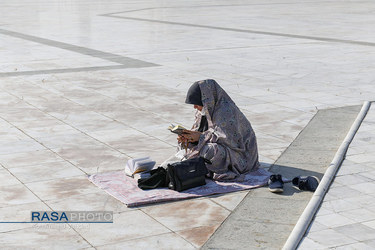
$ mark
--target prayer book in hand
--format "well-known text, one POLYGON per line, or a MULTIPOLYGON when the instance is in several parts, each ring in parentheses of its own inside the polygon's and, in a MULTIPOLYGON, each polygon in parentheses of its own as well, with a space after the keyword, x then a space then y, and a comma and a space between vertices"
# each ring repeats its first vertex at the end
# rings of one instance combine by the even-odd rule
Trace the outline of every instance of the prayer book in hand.
POLYGON ((134 178, 136 174, 144 172, 151 170, 155 166, 156 162, 151 160, 149 157, 143 157, 145 158, 140 158, 132 159, 128 160, 128 161, 125 167, 125 174, 129 176, 134 178))
POLYGON ((182 131, 187 129, 180 125, 176 125, 170 124, 172 125, 167 128, 171 131, 171 132, 179 135, 183 133, 184 132, 182 131))

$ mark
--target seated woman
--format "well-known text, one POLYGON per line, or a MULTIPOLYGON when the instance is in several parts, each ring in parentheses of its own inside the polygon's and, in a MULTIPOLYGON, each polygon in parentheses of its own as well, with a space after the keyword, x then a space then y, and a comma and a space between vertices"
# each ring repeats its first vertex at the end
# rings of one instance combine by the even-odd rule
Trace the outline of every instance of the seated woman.
POLYGON ((214 180, 231 180, 235 179, 239 181, 243 179, 245 173, 257 170, 259 166, 257 144, 255 134, 250 123, 244 115, 228 95, 219 85, 215 80, 209 79, 197 82, 191 86, 187 94, 186 103, 194 105, 197 110, 194 124, 191 130, 185 130, 183 134, 177 137, 181 150, 184 154, 184 158, 187 159, 200 156, 212 162, 206 166, 211 173, 214 180), (184 146, 188 149, 185 152, 184 146))

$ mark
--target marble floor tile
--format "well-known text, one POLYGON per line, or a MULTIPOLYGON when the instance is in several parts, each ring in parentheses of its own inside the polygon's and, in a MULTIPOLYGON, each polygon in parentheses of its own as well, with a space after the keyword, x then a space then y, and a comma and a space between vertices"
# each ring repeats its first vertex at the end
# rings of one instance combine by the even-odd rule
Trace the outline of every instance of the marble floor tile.
POLYGON ((359 175, 365 177, 365 178, 370 179, 374 181, 375 179, 375 170, 373 171, 363 172, 359 173, 359 175))
POLYGON ((53 162, 36 165, 24 167, 15 168, 11 168, 9 171, 21 181, 24 183, 28 183, 48 180, 69 177, 80 176, 84 173, 76 167, 70 163, 65 161, 59 161, 57 162, 53 162))
POLYGON ((102 124, 110 123, 114 121, 113 120, 98 113, 92 111, 87 108, 83 108, 83 110, 80 109, 71 111, 72 112, 64 112, 60 114, 58 113, 52 113, 52 115, 68 124, 69 124, 75 127, 81 127, 86 129, 84 130, 92 130, 96 128, 102 124))
POLYGON ((365 177, 359 173, 360 174, 345 175, 341 176, 337 176, 334 181, 334 183, 337 183, 348 186, 350 185, 351 188, 353 188, 353 185, 371 181, 371 179, 365 177))
POLYGON ((30 137, 14 128, 15 129, 9 129, 8 128, 7 133, 1 133, 0 136, 0 140, 2 141, 6 141, 10 143, 16 143, 20 141, 29 140, 30 140, 30 137))
POLYGON ((371 228, 359 223, 355 224, 352 224, 339 227, 335 228, 334 230, 346 236, 346 238, 350 238, 354 239, 358 241, 373 240, 375 237, 375 229, 371 228))
POLYGON ((5 186, 1 186, 0 189, 1 194, 0 197, 0 207, 4 207, 5 206, 22 204, 40 201, 38 197, 36 196, 26 187, 22 184, 20 183, 18 184, 5 186))
POLYGON ((78 232, 89 242, 94 246, 99 246, 101 245, 115 243, 127 240, 130 240, 147 237, 168 233, 171 231, 147 215, 139 210, 135 210, 113 215, 113 223, 109 224, 90 224, 89 230, 83 229, 77 229, 78 232))
POLYGON ((327 230, 316 231, 318 232, 313 232, 308 235, 308 238, 321 245, 325 248, 335 247, 348 244, 354 243, 357 241, 353 239, 345 236, 345 235, 335 231, 336 230, 330 229, 325 229, 327 230))
POLYGON ((137 249, 146 249, 151 247, 155 249, 197 249, 193 245, 182 238, 182 237, 175 233, 166 233, 158 235, 145 237, 143 238, 129 240, 125 241, 121 241, 113 244, 107 244, 102 246, 98 246, 97 249, 101 250, 124 249, 130 249, 128 250, 137 249))
POLYGON ((92 145, 88 144, 84 145, 80 144, 76 145, 70 144, 65 147, 54 149, 55 152, 61 157, 70 162, 88 174, 93 174, 99 172, 104 172, 124 169, 126 163, 129 157, 107 146, 102 144, 97 143, 92 145))
POLYGON ((231 211, 233 211, 242 200, 247 195, 248 191, 240 191, 242 192, 226 193, 228 194, 210 196, 209 198, 216 203, 231 211))
POLYGON ((17 123, 16 126, 26 133, 30 137, 38 139, 39 138, 43 138, 52 136, 65 135, 79 135, 81 132, 75 129, 70 126, 60 122, 57 120, 52 121, 52 124, 51 122, 41 121, 37 121, 22 123, 17 123))
POLYGON ((318 215, 315 219, 315 221, 330 228, 338 227, 341 226, 355 223, 355 220, 347 218, 347 217, 340 214, 333 213, 335 214, 331 214, 320 216, 318 215))
POLYGON ((101 145, 102 143, 98 141, 86 134, 82 133, 77 133, 79 134, 66 134, 58 135, 47 137, 38 138, 38 142, 39 142, 49 149, 57 149, 65 147, 69 147, 81 145, 101 145))
POLYGON ((354 162, 358 163, 362 163, 373 162, 375 161, 375 155, 371 154, 359 154, 355 155, 351 155, 349 159, 354 162))
POLYGON ((371 228, 375 229, 375 220, 371 220, 371 221, 361 223, 364 225, 371 228))
POLYGON ((366 182, 358 184, 352 185, 350 186, 352 189, 360 191, 361 193, 368 194, 373 194, 375 189, 375 183, 374 181, 372 182, 366 182))
MULTIPOLYGON (((31 221, 31 211, 50 211, 50 209, 47 205, 40 201, 36 202, 26 203, 25 204, 5 206, 0 208, 0 222, 27 222, 31 221)), ((31 227, 35 224, 25 223, 0 223, 0 232, 7 232, 31 227)))
POLYGON ((373 170, 372 168, 367 166, 366 164, 350 163, 350 165, 342 165, 339 169, 337 173, 337 176, 348 175, 356 174, 373 170))
POLYGON ((71 228, 65 224, 33 224, 33 226, 25 229, 8 232, 1 233, 0 236, 2 238, 2 242, 3 246, 10 248, 16 249, 33 248, 43 249, 60 248, 85 248, 91 246, 86 241, 71 228), (22 237, 22 240, 19 238, 22 237))
MULTIPOLYGON (((324 201, 321 206, 321 208, 324 208, 332 211, 333 212, 337 213, 349 210, 352 210, 360 208, 360 205, 350 202, 345 199, 337 199, 339 200, 329 201, 324 201)), ((319 210, 319 215, 323 215, 320 212, 319 210)))
POLYGON ((321 206, 318 210, 319 215, 321 216, 330 214, 334 213, 334 212, 331 206, 326 206, 324 205, 328 202, 324 200, 324 201, 321 206))
POLYGON ((361 209, 357 209, 340 212, 339 214, 357 222, 364 222, 368 221, 375 220, 375 213, 373 210, 372 212, 370 208, 367 209, 365 208, 359 208, 361 209))
POLYGON ((179 235, 192 244, 197 248, 201 248, 216 230, 219 226, 219 223, 218 225, 210 226, 206 226, 189 229, 175 232, 179 235))
POLYGON ((80 175, 82 176, 76 177, 72 177, 56 179, 46 181, 34 182, 26 184, 27 187, 35 193, 38 197, 44 201, 48 200, 57 199, 62 199, 67 197, 76 195, 94 193, 98 191, 98 188, 90 182, 84 174, 80 175))
POLYGON ((44 150, 45 148, 44 146, 34 140, 27 138, 27 139, 14 142, 10 144, 4 144, 0 145, 0 155, 14 154, 17 153, 24 153, 39 150, 44 150))
POLYGON ((347 249, 345 250, 351 249, 355 250, 357 249, 366 250, 370 250, 374 248, 370 246, 365 243, 359 242, 351 244, 350 244, 338 247, 335 247, 336 250, 342 250, 347 249))
POLYGON ((5 167, 9 169, 11 168, 18 167, 16 168, 35 165, 52 162, 63 161, 64 159, 60 157, 55 153, 47 149, 43 149, 45 150, 39 150, 21 153, 17 153, 4 155, 1 155, 0 159, 0 163, 5 167))
POLYGON ((58 211, 113 211, 113 213, 119 213, 136 209, 129 208, 123 203, 114 198, 106 193, 105 191, 98 189, 99 192, 92 193, 80 195, 76 195, 64 197, 60 199, 50 200, 46 202, 53 210, 58 211))
POLYGON ((373 196, 365 194, 360 194, 360 195, 352 197, 345 198, 345 200, 351 203, 351 204, 355 204, 363 208, 375 207, 375 201, 373 198, 373 196))
MULTIPOLYGON (((31 121, 39 120, 40 119, 44 119, 48 117, 45 112, 41 111, 26 104, 22 104, 24 105, 19 105, 15 107, 13 106, 14 107, 5 108, 6 112, 2 111, 0 117, 1 117, 7 121, 10 122, 31 121)), ((1 106, 0 109, 1 111, 1 106)))
POLYGON ((328 229, 329 227, 320 223, 317 221, 313 220, 313 221, 310 225, 306 232, 306 234, 319 231, 328 229))
POLYGON ((20 184, 22 183, 6 169, 2 168, 0 170, 0 186, 8 186, 20 184))
POLYGON ((312 250, 325 249, 327 248, 323 246, 309 238, 305 237, 305 239, 304 237, 298 247, 298 249, 307 249, 312 250))
POLYGON ((345 198, 349 198, 361 195, 361 192, 348 186, 340 186, 342 187, 330 188, 328 193, 333 196, 337 197, 341 199, 345 198))
POLYGON ((204 226, 214 226, 222 223, 229 214, 229 211, 214 203, 208 199, 194 199, 192 200, 182 201, 158 205, 150 207, 142 208, 142 210, 157 221, 174 231, 179 231, 204 226), (185 211, 183 216, 181 216, 181 208, 185 211))

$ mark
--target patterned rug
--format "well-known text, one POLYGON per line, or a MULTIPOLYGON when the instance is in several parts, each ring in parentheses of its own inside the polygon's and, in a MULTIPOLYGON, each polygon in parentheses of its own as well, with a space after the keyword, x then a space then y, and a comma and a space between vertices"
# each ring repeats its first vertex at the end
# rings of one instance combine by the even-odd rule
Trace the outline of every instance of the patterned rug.
POLYGON ((100 173, 88 176, 89 180, 112 196, 125 204, 129 207, 137 206, 154 203, 206 196, 216 194, 226 193, 255 188, 263 186, 267 183, 270 173, 262 168, 258 170, 247 174, 243 182, 220 182, 206 179, 206 185, 179 192, 165 188, 161 188, 149 190, 143 190, 137 187, 137 183, 134 179, 125 175, 124 171, 119 171, 103 173, 100 173))

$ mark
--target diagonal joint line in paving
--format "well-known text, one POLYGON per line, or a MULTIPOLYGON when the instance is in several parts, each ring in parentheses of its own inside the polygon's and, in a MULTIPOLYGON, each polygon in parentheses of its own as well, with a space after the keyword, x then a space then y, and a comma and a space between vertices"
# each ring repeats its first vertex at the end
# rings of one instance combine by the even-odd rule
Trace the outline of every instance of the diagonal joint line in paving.
POLYGON ((115 54, 98 50, 88 48, 71 44, 66 43, 48 39, 17 32, 4 29, 0 29, 0 34, 1 34, 21 39, 41 44, 62 49, 93 57, 94 57, 109 61, 123 65, 127 67, 137 67, 139 68, 144 67, 148 67, 159 66, 159 65, 128 57, 122 56, 115 54))
POLYGON ((110 14, 103 14, 99 16, 102 16, 114 18, 131 20, 138 21, 148 22, 182 26, 200 28, 212 29, 225 31, 236 32, 256 34, 272 36, 286 37, 291 38, 309 40, 321 41, 326 42, 330 42, 348 44, 356 45, 369 46, 375 46, 375 43, 372 42, 358 41, 342 39, 332 38, 320 37, 300 35, 284 33, 273 32, 253 30, 245 29, 231 28, 214 26, 197 24, 192 24, 179 22, 159 20, 131 17, 121 16, 110 14))
POLYGON ((312 3, 316 4, 321 3, 325 3, 328 1, 312 1, 308 2, 301 2, 295 3, 291 2, 277 3, 262 3, 242 4, 224 4, 204 5, 184 6, 180 6, 156 7, 144 8, 131 10, 115 12, 107 13, 102 15, 102 16, 118 14, 131 13, 143 11, 148 10, 158 10, 173 9, 190 8, 194 8, 194 9, 199 8, 203 8, 224 7, 243 7, 247 6, 247 7, 251 6, 255 6, 276 5, 291 5, 295 4, 295 5, 312 3))

